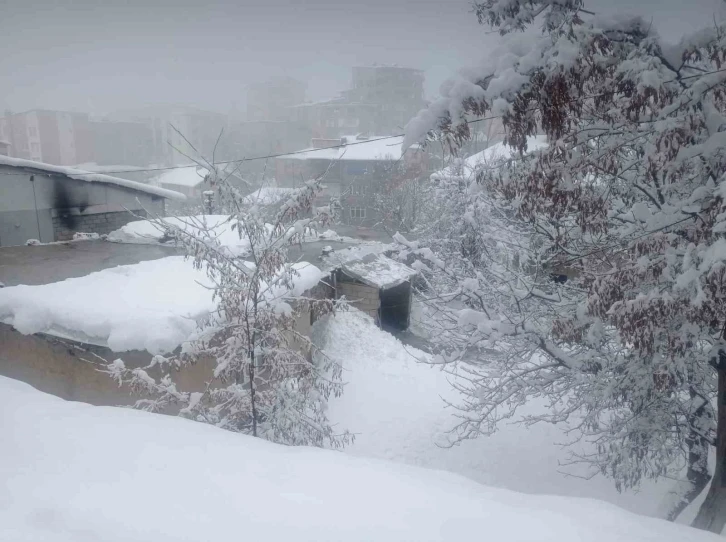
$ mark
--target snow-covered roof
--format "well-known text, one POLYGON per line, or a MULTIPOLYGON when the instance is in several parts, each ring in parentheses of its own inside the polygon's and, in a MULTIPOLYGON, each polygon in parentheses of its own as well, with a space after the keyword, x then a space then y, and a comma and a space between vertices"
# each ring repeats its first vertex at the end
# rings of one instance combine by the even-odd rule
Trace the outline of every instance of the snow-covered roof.
MULTIPOLYGON (((204 270, 195 269, 192 261, 182 256, 171 256, 165 258, 111 268, 80 277, 43 285, 33 286, 20 285, 0 289, 0 321, 10 325, 23 334, 43 333, 87 343, 105 346, 116 352, 132 350, 146 350, 154 354, 172 351, 192 337, 198 328, 198 321, 216 308, 211 282, 204 270)), ((306 262, 299 262, 292 265, 297 272, 290 290, 282 290, 280 285, 267 290, 275 299, 290 296, 298 296, 318 283, 323 274, 317 267, 306 262)))
POLYGON ((347 262, 341 265, 340 269, 347 275, 369 285, 383 290, 397 286, 409 280, 418 273, 417 271, 403 264, 383 255, 369 254, 360 259, 347 262))
POLYGON ((207 169, 192 165, 188 166, 171 169, 162 173, 155 178, 154 182, 161 185, 169 185, 189 187, 194 187, 204 182, 205 177, 208 173, 207 169))
POLYGON ((69 167, 50 164, 0 155, 0 166, 5 166, 32 170, 50 174, 61 175, 73 179, 93 183, 113 184, 114 185, 170 199, 181 201, 186 200, 186 196, 180 193, 170 190, 126 179, 120 178, 98 173, 94 173, 69 167))
POLYGON ((303 160, 311 159, 332 160, 382 160, 392 161, 399 160, 402 154, 401 147, 403 136, 387 137, 383 136, 373 137, 367 140, 355 140, 355 136, 346 136, 340 140, 344 139, 349 143, 319 149, 309 148, 293 154, 284 155, 279 158, 303 160))
MULTIPOLYGON (((474 174, 479 167, 490 165, 509 159, 515 151, 514 148, 500 142, 478 153, 462 159, 458 159, 451 165, 432 174, 431 179, 438 180, 457 178, 467 178, 474 174)), ((542 135, 527 137, 527 152, 531 152, 539 150, 548 146, 546 136, 542 135)))

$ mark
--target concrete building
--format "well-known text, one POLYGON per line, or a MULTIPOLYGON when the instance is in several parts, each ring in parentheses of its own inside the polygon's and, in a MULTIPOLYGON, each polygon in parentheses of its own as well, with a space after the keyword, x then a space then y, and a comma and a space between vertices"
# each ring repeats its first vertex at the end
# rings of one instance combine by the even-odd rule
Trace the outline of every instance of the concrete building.
POLYGON ((93 144, 93 162, 99 165, 149 166, 155 162, 154 151, 154 135, 149 122, 132 122, 101 120, 91 120, 90 125, 93 144))
POLYGON ((354 67, 352 71, 352 89, 343 92, 343 97, 350 103, 360 103, 373 105, 373 116, 371 120, 375 134, 390 133, 402 133, 404 126, 412 118, 425 106, 424 93, 424 73, 420 70, 398 66, 375 65, 354 67))
POLYGON ((338 97, 328 100, 311 103, 297 104, 289 109, 289 118, 293 121, 308 126, 313 138, 337 138, 350 132, 378 135, 402 133, 404 125, 425 106, 423 82, 424 76, 422 70, 393 66, 374 66, 356 67, 352 68, 351 88, 342 92, 338 97))
POLYGON ((57 165, 72 165, 92 161, 93 153, 93 140, 87 114, 36 109, 21 113, 7 113, 0 121, 0 138, 9 142, 12 155, 14 157, 57 165))
POLYGON ((385 137, 345 136, 339 139, 313 139, 312 147, 277 158, 275 163, 276 179, 279 186, 296 187, 306 180, 322 177, 325 188, 316 205, 327 205, 333 197, 342 205, 341 223, 349 225, 369 227, 378 223, 379 217, 374 204, 376 195, 391 178, 394 167, 425 172, 428 168, 428 155, 417 146, 413 146, 403 156, 401 150, 402 136, 385 137))
POLYGON ((69 240, 78 232, 106 234, 137 218, 133 215, 146 216, 147 210, 163 216, 166 199, 184 200, 185 196, 179 193, 125 179, 32 161, 0 156, 0 246, 20 245, 31 239, 47 242, 69 240))
POLYGON ((7 141, 0 139, 0 155, 9 156, 10 154, 10 143, 7 141))
POLYGON ((275 77, 266 81, 252 84, 248 87, 247 98, 247 121, 278 121, 287 120, 286 108, 305 102, 306 84, 290 77, 275 77))
POLYGON ((145 123, 152 133, 153 162, 167 166, 180 165, 189 163, 188 155, 198 159, 200 153, 207 157, 211 157, 221 131, 227 128, 228 120, 226 115, 187 106, 165 106, 153 106, 130 110, 119 111, 108 117, 111 121, 145 123))

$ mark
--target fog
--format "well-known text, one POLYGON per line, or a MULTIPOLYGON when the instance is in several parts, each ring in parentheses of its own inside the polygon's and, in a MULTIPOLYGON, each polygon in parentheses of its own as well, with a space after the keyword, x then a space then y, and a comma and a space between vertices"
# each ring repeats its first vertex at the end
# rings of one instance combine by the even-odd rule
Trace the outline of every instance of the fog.
MULTIPOLYGON (((467 0, 373 0, 353 2, 346 0, 242 0, 238 2, 177 2, 158 0, 118 2, 5 0, 0 8, 0 108, 20 111, 36 108, 60 109, 102 114, 121 108, 164 103, 191 105, 223 113, 244 111, 247 84, 284 74, 306 82, 308 100, 328 99, 350 83, 350 66, 377 63, 396 64, 425 70, 425 95, 434 98, 442 81, 459 67, 478 61, 497 37, 478 25, 467 0)), ((628 0, 597 0, 586 3, 595 11, 613 13, 625 11, 653 14, 654 24, 665 37, 674 38, 723 15, 722 0, 644 0, 636 3, 628 0)))

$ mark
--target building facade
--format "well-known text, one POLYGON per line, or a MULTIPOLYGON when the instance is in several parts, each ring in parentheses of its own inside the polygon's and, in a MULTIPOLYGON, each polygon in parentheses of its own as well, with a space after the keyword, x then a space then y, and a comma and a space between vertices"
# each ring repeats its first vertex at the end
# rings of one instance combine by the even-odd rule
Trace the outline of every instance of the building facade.
POLYGON ((155 158, 154 138, 150 123, 137 121, 133 122, 102 120, 94 120, 89 123, 93 142, 93 157, 92 161, 99 165, 148 166, 154 163, 155 158))
POLYGON ((247 96, 247 111, 246 120, 254 122, 261 121, 280 121, 287 120, 287 108, 305 102, 306 84, 291 77, 275 77, 263 82, 253 83, 248 87, 247 96))
POLYGON ((329 100, 311 103, 299 104, 289 108, 289 119, 309 127, 312 138, 337 138, 350 133, 362 133, 370 135, 377 135, 402 133, 404 125, 425 106, 424 93, 424 73, 420 70, 395 66, 366 66, 352 68, 351 88, 342 92, 340 96, 329 100))
POLYGON ((13 157, 64 166, 92 161, 93 153, 93 140, 88 114, 36 109, 21 113, 7 113, 0 121, 0 139, 7 141, 10 145, 10 152, 13 157))
POLYGON ((21 245, 32 239, 45 243, 72 239, 76 232, 106 234, 149 212, 164 216, 165 199, 184 200, 184 196, 178 193, 124 179, 19 159, 0 157, 0 173, 3 181, 0 185, 0 246, 21 245))
POLYGON ((381 137, 345 136, 339 139, 313 139, 311 148, 277 158, 275 164, 276 179, 279 186, 296 187, 308 180, 320 178, 324 187, 316 202, 318 206, 327 205, 333 198, 339 203, 341 212, 340 221, 348 225, 370 227, 377 225, 381 219, 377 204, 378 195, 384 193, 388 186, 405 175, 423 176, 429 169, 428 156, 419 146, 412 146, 404 155, 401 151, 402 136, 381 137))

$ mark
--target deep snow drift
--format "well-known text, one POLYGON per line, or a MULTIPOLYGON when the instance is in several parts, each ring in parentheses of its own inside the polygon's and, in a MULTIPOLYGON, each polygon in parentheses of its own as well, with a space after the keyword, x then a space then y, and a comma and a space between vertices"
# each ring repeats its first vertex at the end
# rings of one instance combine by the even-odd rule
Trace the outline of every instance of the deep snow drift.
MULTIPOLYGON (((216 308, 210 281, 205 272, 194 268, 192 260, 179 256, 164 258, 111 268, 85 276, 39 286, 15 286, 0 289, 0 321, 11 325, 24 334, 42 332, 83 342, 105 346, 116 352, 132 350, 146 350, 154 354, 168 353, 192 337, 198 328, 198 321, 216 308)), ((277 297, 285 295, 297 296, 317 284, 323 274, 318 268, 306 262, 291 264, 296 272, 293 288, 289 292, 274 288, 269 291, 277 297)))
MULTIPOLYGON (((588 480, 562 474, 562 470, 577 475, 585 475, 582 470, 565 469, 560 465, 568 460, 569 452, 559 444, 571 441, 560 426, 541 424, 528 427, 514 423, 501 425, 499 431, 490 437, 483 436, 449 448, 448 432, 456 422, 455 411, 444 406, 443 397, 456 403, 457 398, 449 382, 450 377, 438 367, 419 363, 417 359, 428 360, 426 353, 403 344, 391 335, 377 328, 371 318, 354 309, 317 323, 315 329, 317 343, 334 359, 342 364, 346 389, 340 398, 330 400, 330 420, 356 434, 356 442, 345 451, 356 455, 386 459, 458 473, 483 484, 531 493, 587 497, 605 500, 635 512, 661 517, 670 497, 674 481, 645 482, 639 493, 618 493, 611 480, 598 476, 588 480)), ((534 413, 543 406, 534 402, 527 406, 527 413, 534 413)))
POLYGON ((490 540, 560 542, 672 542, 721 540, 715 535, 627 513, 611 505, 591 500, 532 496, 484 487, 457 475, 355 457, 338 452, 280 446, 191 421, 125 409, 96 407, 65 401, 40 392, 23 383, 0 377, 0 432, 4 435, 0 468, 0 541, 76 542, 98 540, 106 542, 171 541, 372 541, 376 542, 490 540))

